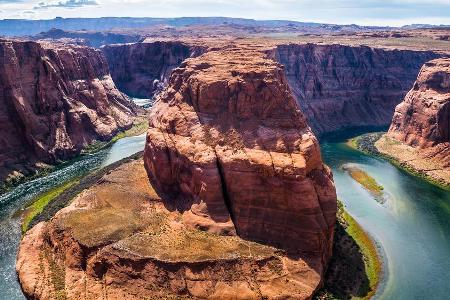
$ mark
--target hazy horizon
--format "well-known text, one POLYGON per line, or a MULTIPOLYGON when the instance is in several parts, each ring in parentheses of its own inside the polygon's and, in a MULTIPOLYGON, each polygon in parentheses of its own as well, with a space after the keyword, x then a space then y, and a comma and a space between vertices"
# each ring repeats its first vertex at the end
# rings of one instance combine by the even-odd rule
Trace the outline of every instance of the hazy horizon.
POLYGON ((71 18, 128 17, 170 18, 189 17, 219 17, 242 18, 260 20, 283 20, 335 24, 355 24, 364 26, 399 26, 415 24, 450 25, 450 0, 393 0, 385 1, 363 0, 320 1, 306 0, 250 0, 246 1, 228 0, 155 0, 151 2, 140 0, 128 0, 124 1, 108 0, 0 0, 0 19, 28 19, 32 20, 45 19, 52 19, 56 17, 71 18))

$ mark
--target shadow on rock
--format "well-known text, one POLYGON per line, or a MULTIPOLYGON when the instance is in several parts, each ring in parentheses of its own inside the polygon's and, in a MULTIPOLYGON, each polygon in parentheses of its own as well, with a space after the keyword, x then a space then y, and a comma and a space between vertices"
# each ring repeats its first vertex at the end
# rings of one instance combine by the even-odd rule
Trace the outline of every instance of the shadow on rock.
POLYGON ((338 221, 336 224, 335 236, 333 248, 333 254, 324 281, 324 288, 318 292, 314 299, 318 300, 339 299, 351 299, 354 297, 364 297, 368 295, 371 289, 369 283, 370 283, 366 273, 366 268, 364 262, 364 257, 360 247, 353 238, 345 231, 345 225, 338 221))

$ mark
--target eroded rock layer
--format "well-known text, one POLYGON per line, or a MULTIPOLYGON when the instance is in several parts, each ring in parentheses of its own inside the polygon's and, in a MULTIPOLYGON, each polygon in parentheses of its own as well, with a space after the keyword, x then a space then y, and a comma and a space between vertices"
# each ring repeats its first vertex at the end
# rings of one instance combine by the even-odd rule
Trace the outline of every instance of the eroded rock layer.
POLYGON ((79 195, 70 206, 60 211, 48 222, 39 223, 24 236, 20 246, 16 268, 25 295, 31 299, 129 299, 291 299, 309 299, 321 281, 321 260, 307 260, 293 258, 274 248, 241 239, 235 236, 224 236, 193 229, 186 225, 180 212, 168 210, 166 202, 157 195, 150 184, 141 159, 124 164, 106 175, 96 184, 79 195))
POLYGON ((438 59, 427 62, 422 68, 413 87, 406 96, 403 102, 397 106, 388 134, 377 142, 378 149, 384 153, 391 155, 415 169, 426 174, 443 183, 450 186, 450 59, 438 59))
POLYGON ((188 59, 178 68, 173 71, 167 90, 161 94, 152 110, 144 159, 148 173, 154 185, 160 192, 172 196, 169 206, 182 212, 186 223, 193 227, 216 233, 231 234, 235 231, 240 237, 268 244, 298 253, 320 257, 323 269, 330 256, 336 209, 336 195, 331 172, 322 162, 318 142, 308 126, 291 93, 281 66, 270 58, 262 51, 249 46, 238 45, 208 52, 195 59, 188 59))
POLYGON ((178 67, 185 58, 199 55, 205 49, 176 41, 155 41, 130 44, 110 45, 102 47, 109 64, 112 77, 120 90, 130 96, 140 98, 151 98, 157 92, 162 90, 167 83, 168 79, 173 68, 178 67))
POLYGON ((371 48, 363 46, 329 45, 305 44, 301 45, 290 44, 279 45, 271 55, 278 61, 285 66, 286 76, 294 95, 315 133, 320 134, 340 130, 347 127, 366 126, 387 126, 390 122, 396 105, 402 100, 413 83, 421 66, 427 61, 440 55, 429 51, 391 50, 371 48))
POLYGON ((0 40, 0 180, 4 179, 13 170, 22 170, 37 161, 53 163, 60 159, 67 159, 77 154, 86 146, 94 140, 108 140, 120 130, 128 128, 132 125, 135 106, 121 93, 117 90, 109 74, 107 63, 101 52, 92 48, 43 43, 0 40))

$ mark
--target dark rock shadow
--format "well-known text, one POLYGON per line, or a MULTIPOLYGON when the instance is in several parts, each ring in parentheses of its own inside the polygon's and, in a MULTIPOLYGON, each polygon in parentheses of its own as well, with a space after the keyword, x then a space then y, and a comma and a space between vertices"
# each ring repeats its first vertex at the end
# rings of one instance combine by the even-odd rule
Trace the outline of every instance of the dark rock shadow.
POLYGON ((352 299, 352 297, 365 297, 371 290, 369 280, 367 276, 362 252, 359 246, 353 238, 346 232, 343 224, 336 222, 335 237, 333 247, 333 255, 330 261, 324 280, 324 286, 316 295, 314 299, 318 300, 339 299, 352 299))

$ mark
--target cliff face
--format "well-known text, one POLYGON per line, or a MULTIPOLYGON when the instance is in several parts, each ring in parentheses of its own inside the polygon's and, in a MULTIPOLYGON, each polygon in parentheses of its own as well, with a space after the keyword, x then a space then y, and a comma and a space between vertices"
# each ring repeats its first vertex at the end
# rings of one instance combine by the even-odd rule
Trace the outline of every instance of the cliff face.
POLYGON ((168 89, 161 95, 152 111, 144 158, 146 169, 155 187, 165 194, 178 196, 177 200, 169 204, 184 212, 185 221, 192 226, 213 232, 230 233, 234 231, 241 237, 320 257, 324 267, 330 256, 336 209, 336 194, 330 171, 322 162, 318 142, 308 126, 290 91, 281 66, 268 58, 262 51, 234 48, 209 52, 196 59, 189 59, 173 72, 168 89))
POLYGON ((412 88, 406 96, 403 102, 396 107, 391 126, 389 130, 390 135, 412 146, 424 148, 431 147, 441 143, 446 143, 450 142, 450 59, 437 59, 428 62, 423 66, 412 88))
POLYGON ((180 65, 186 58, 199 55, 205 50, 200 47, 191 46, 182 42, 172 41, 166 42, 145 42, 132 44, 114 45, 103 46, 102 49, 108 61, 110 67, 112 78, 120 90, 130 96, 140 98, 151 98, 156 93, 162 90, 167 83, 169 77, 172 70, 180 65))
POLYGON ((103 45, 123 43, 131 43, 138 42, 142 38, 140 35, 131 33, 127 34, 125 33, 109 32, 83 31, 67 31, 59 29, 54 28, 48 31, 42 32, 32 37, 34 41, 35 40, 49 39, 50 40, 71 40, 71 43, 82 43, 88 46, 99 47, 103 45))
POLYGON ((242 300, 277 299, 309 299, 321 282, 321 259, 292 256, 269 246, 255 243, 232 235, 219 235, 194 229, 184 222, 182 212, 170 208, 166 200, 159 198, 149 183, 141 158, 122 165, 114 170, 110 170, 91 187, 79 194, 68 207, 63 209, 47 222, 39 223, 26 234, 20 244, 16 268, 23 291, 29 299, 125 299, 129 300, 148 299, 238 299, 242 300))
POLYGON ((279 45, 271 55, 285 67, 287 79, 296 99, 314 131, 319 134, 335 131, 348 127, 361 126, 381 126, 388 125, 391 120, 395 107, 403 98, 412 85, 419 70, 423 63, 439 56, 430 51, 384 50, 362 46, 326 45, 307 44, 303 45, 279 45))
POLYGON ((422 67, 416 81, 404 100, 396 108, 388 134, 379 140, 376 145, 381 152, 390 155, 414 169, 429 176, 434 180, 450 187, 450 59, 437 59, 428 62, 422 67))
POLYGON ((128 128, 132 125, 135 106, 117 90, 109 74, 106 60, 100 51, 85 47, 67 46, 43 43, 0 40, 0 49, 0 180, 4 180, 9 173, 14 170, 26 172, 33 168, 34 163, 39 161, 53 163, 60 159, 67 159, 79 153, 81 149, 94 140, 108 140, 120 130, 128 128))

